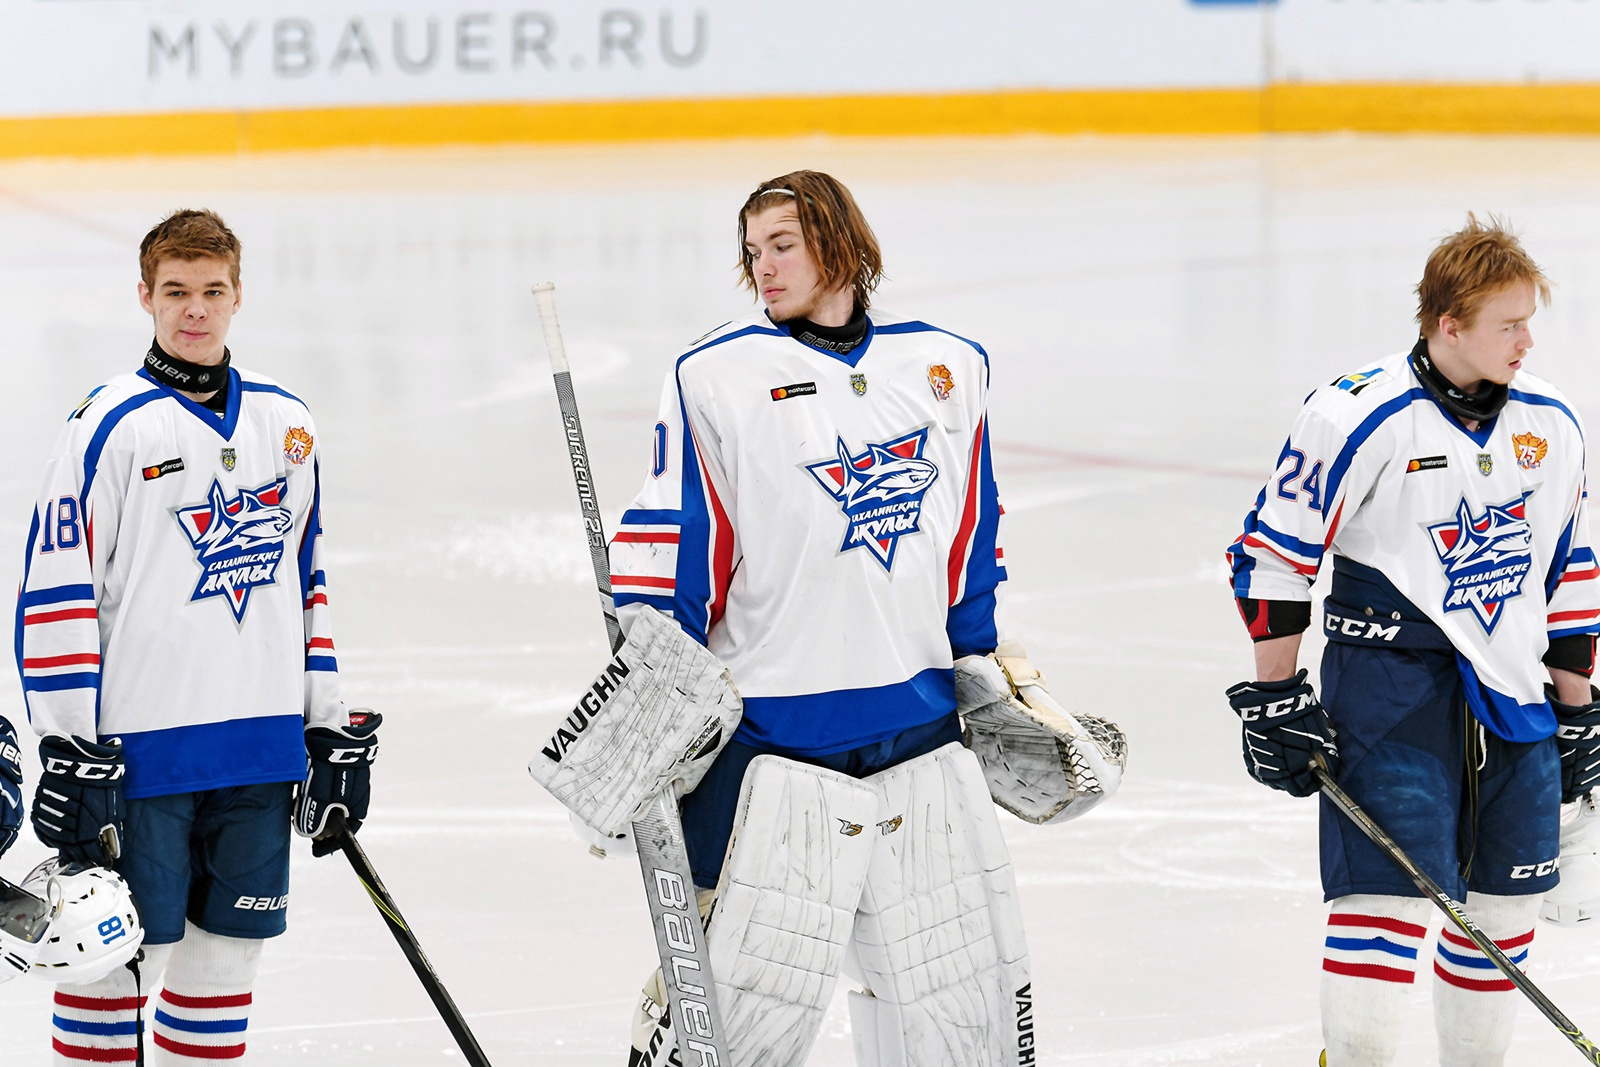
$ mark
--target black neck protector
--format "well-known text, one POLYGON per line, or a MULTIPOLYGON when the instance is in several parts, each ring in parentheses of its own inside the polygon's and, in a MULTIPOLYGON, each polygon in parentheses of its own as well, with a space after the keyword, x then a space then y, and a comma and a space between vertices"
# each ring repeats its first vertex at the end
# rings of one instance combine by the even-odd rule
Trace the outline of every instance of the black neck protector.
POLYGON ((225 348, 222 361, 215 365, 200 365, 183 360, 164 352, 158 341, 154 341, 144 360, 144 367, 156 380, 178 391, 188 393, 205 393, 226 389, 232 353, 225 348))
POLYGON ((1457 418, 1481 423, 1493 418, 1503 409, 1508 399, 1509 391, 1507 385, 1491 383, 1472 393, 1465 392, 1449 381, 1438 369, 1428 354, 1426 338, 1420 338, 1410 354, 1412 367, 1423 386, 1445 409, 1457 418))
POLYGON ((858 304, 853 307, 852 317, 845 325, 837 327, 822 326, 802 317, 784 321, 781 325, 787 329, 795 339, 809 346, 825 351, 841 354, 846 354, 861 344, 867 334, 867 321, 865 309, 858 304))

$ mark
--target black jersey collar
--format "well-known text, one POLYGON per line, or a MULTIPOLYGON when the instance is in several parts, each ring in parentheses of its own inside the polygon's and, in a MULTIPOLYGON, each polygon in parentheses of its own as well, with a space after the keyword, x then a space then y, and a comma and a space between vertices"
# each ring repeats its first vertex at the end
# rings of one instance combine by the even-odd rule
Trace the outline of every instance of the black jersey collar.
POLYGON ((1504 408, 1509 396, 1508 385, 1493 383, 1469 393, 1452 384, 1439 370, 1427 352, 1427 339, 1419 338, 1410 355, 1410 362, 1420 382, 1429 393, 1446 411, 1460 419, 1483 423, 1492 419, 1504 408))

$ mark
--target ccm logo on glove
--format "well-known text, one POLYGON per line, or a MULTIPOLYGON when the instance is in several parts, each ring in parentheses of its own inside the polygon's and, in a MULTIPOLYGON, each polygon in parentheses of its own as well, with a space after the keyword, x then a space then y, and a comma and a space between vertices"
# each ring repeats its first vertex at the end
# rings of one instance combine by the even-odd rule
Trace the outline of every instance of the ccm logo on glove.
POLYGON ((47 758, 44 763, 44 768, 48 773, 61 776, 69 776, 88 781, 114 781, 123 777, 125 767, 121 763, 111 764, 98 764, 58 758, 47 758))
POLYGON ((1299 712, 1319 703, 1313 692, 1303 692, 1284 700, 1267 703, 1254 707, 1248 707, 1236 709, 1242 720, 1247 722, 1262 719, 1278 718, 1299 712))
POLYGON ((1573 742, 1600 738, 1600 724, 1590 725, 1558 725, 1556 735, 1563 740, 1573 742))

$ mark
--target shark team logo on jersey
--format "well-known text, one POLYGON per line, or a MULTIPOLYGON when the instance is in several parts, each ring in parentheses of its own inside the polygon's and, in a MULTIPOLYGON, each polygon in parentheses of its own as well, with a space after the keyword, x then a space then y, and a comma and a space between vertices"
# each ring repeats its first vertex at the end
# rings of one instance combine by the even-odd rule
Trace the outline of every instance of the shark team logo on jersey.
POLYGON ((1521 595, 1525 578, 1531 569, 1531 532, 1524 509, 1531 490, 1502 505, 1487 505, 1483 513, 1475 516, 1464 498, 1459 502, 1455 519, 1426 527, 1449 583, 1443 604, 1444 612, 1470 611, 1487 633, 1492 634, 1499 619, 1504 602, 1521 595))
POLYGON ((177 508, 173 514, 194 548, 203 572, 191 596, 191 603, 214 597, 223 598, 241 623, 254 588, 272 584, 285 551, 285 538, 292 526, 292 514, 281 502, 287 494, 287 482, 282 478, 255 489, 242 489, 231 499, 226 498, 220 485, 214 478, 205 504, 177 508))
POLYGON ((840 552, 865 547, 887 570, 891 570, 900 538, 918 531, 923 497, 940 473, 933 462, 922 458, 929 430, 925 428, 879 443, 868 443, 866 451, 852 456, 842 438, 836 438, 837 458, 805 465, 820 487, 838 502, 848 521, 840 552))

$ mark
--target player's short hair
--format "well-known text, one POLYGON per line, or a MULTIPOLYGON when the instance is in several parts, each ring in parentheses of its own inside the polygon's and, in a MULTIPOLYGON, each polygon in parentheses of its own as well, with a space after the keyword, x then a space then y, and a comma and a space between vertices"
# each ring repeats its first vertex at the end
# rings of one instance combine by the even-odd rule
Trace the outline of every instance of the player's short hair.
POLYGON ((1466 226, 1443 240, 1429 255, 1421 282, 1417 285, 1418 308, 1416 317, 1425 338, 1436 335, 1440 318, 1448 314, 1469 328, 1486 302, 1495 293, 1513 284, 1533 283, 1543 304, 1550 304, 1550 282, 1503 219, 1491 214, 1485 224, 1469 211, 1466 226))
POLYGON ((241 247, 239 240, 216 213, 207 209, 182 209, 169 214, 147 233, 140 245, 139 260, 141 276, 147 288, 155 288, 155 271, 162 259, 192 260, 207 258, 223 259, 229 265, 232 285, 239 288, 241 247))
POLYGON ((858 305, 865 309, 883 276, 881 253, 875 235, 848 189, 838 180, 823 172, 800 170, 765 181, 747 198, 738 215, 738 235, 742 284, 753 291, 757 290, 752 257, 746 245, 749 216, 783 204, 794 203, 806 245, 819 270, 821 287, 829 291, 848 284, 858 305))

